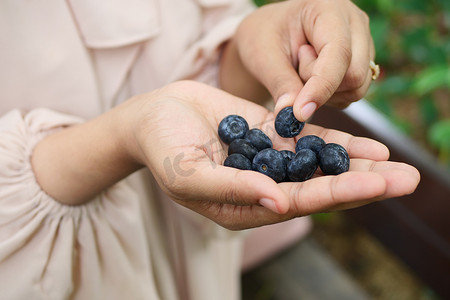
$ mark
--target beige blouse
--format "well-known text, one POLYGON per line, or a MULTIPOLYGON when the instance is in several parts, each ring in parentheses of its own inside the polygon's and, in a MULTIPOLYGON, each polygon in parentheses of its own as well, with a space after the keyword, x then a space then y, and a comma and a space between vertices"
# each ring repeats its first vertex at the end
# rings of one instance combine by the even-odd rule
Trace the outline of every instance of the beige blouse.
POLYGON ((0 8, 0 299, 203 299, 239 299, 239 277, 242 240, 240 234, 227 231, 209 220, 178 205, 163 195, 147 171, 138 172, 100 194, 88 204, 74 207, 62 205, 44 193, 36 181, 30 165, 30 155, 35 144, 44 136, 64 126, 78 123, 98 115, 134 95, 152 90, 178 79, 193 79, 217 86, 217 73, 220 45, 231 36, 240 20, 254 8, 249 0, 111 0, 107 1, 75 0, 59 1, 1 0, 0 8))

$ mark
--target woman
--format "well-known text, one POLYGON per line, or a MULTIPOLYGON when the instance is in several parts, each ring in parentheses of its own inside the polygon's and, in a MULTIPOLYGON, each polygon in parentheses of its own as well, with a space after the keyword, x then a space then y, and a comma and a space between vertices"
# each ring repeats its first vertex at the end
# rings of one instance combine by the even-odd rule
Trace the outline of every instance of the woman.
MULTIPOLYGON (((297 119, 306 120, 325 101, 342 107, 360 98, 368 88, 372 75, 369 63, 374 57, 367 17, 349 1, 288 1, 256 10, 249 1, 234 0, 144 0, 110 1, 101 5, 85 0, 35 2, 11 0, 1 2, 1 46, 0 159, 0 290, 7 299, 239 299, 239 277, 244 229, 281 222, 316 212, 347 208, 413 192, 420 177, 414 167, 387 161, 388 149, 377 142, 310 125, 306 126, 302 134, 316 134, 346 147, 352 159, 351 172, 334 177, 324 176, 302 183, 277 184, 263 175, 223 167, 224 150, 217 138, 217 123, 229 113, 241 114, 253 126, 270 133, 274 114, 257 104, 244 100, 263 101, 270 96, 276 100, 275 114, 285 106, 293 105, 297 119)), ((292 148, 295 142, 272 135, 275 148, 292 148)))

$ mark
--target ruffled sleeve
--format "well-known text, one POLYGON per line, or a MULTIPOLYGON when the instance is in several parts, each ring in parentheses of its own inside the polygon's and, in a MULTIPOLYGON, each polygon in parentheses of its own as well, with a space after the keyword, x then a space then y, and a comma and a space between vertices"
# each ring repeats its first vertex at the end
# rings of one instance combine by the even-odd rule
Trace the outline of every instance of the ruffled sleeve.
POLYGON ((29 203, 26 199, 38 197, 47 197, 43 193, 36 181, 31 167, 30 160, 32 150, 37 143, 46 135, 65 126, 69 126, 83 121, 78 118, 61 114, 45 109, 37 109, 25 114, 17 110, 13 110, 0 118, 0 198, 2 218, 0 220, 2 222, 8 218, 8 210, 21 204, 29 203), (10 208, 9 201, 13 202, 10 208), (11 195, 16 195, 13 198, 9 197, 11 195))
POLYGON ((143 222, 139 212, 141 211, 138 195, 124 182, 118 183, 85 205, 79 206, 68 206, 55 201, 41 189, 34 176, 30 161, 32 150, 38 141, 51 132, 81 122, 79 118, 58 113, 45 109, 37 109, 25 114, 15 109, 0 118, 0 294, 2 299, 93 299, 157 299, 156 289, 152 284, 151 267, 143 222))

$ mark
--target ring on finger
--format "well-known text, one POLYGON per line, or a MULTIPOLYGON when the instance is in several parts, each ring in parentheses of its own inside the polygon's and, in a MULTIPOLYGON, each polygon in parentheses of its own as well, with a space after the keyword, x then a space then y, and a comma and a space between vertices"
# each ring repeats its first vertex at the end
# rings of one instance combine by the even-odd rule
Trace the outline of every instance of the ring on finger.
POLYGON ((380 68, 378 64, 376 64, 372 59, 369 63, 369 66, 371 70, 372 74, 372 80, 376 80, 379 77, 380 73, 380 68))

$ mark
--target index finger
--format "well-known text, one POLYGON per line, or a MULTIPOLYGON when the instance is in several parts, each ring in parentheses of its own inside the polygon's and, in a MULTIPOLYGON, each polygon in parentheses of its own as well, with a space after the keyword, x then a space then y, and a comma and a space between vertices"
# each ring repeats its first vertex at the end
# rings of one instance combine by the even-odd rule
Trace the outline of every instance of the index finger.
POLYGON ((311 76, 297 96, 294 105, 294 113, 299 120, 304 121, 309 118, 316 109, 326 103, 329 98, 334 94, 342 81, 349 67, 352 58, 351 43, 351 36, 348 22, 344 17, 325 13, 318 16, 316 21, 308 31, 313 33, 308 38, 311 45, 319 55, 312 70, 311 76))

